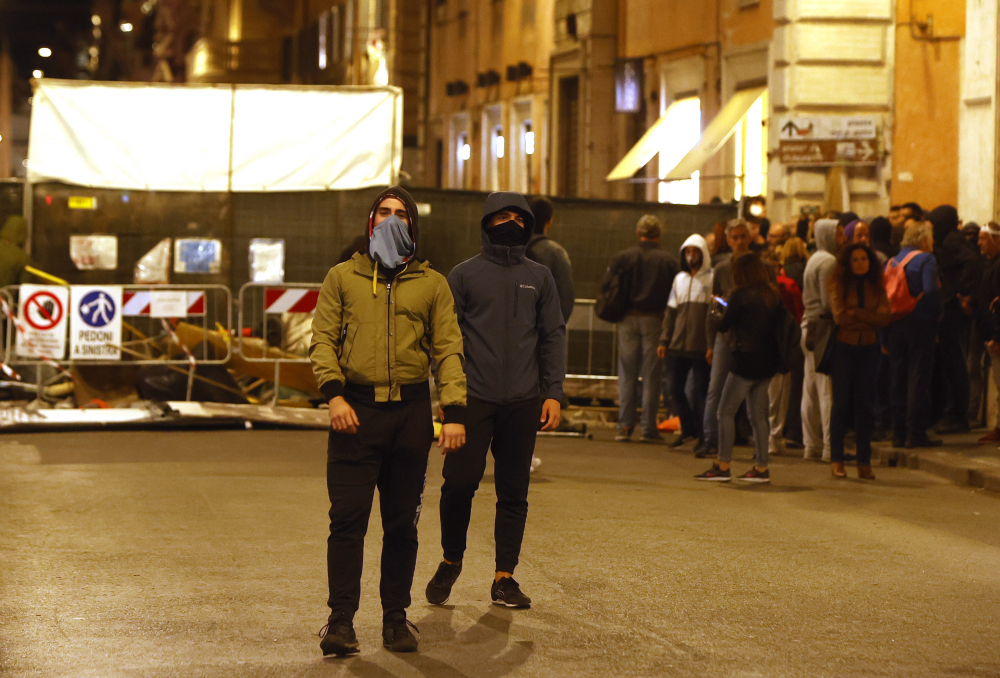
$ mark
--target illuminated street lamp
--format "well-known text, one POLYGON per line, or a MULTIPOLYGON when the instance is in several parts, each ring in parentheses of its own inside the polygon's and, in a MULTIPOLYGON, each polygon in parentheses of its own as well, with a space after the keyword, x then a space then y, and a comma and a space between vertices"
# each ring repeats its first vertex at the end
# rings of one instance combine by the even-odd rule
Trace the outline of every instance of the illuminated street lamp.
POLYGON ((46 47, 41 47, 38 51, 38 55, 44 58, 49 58, 52 54, 51 48, 46 47))
POLYGON ((42 78, 44 74, 42 70, 35 69, 32 73, 33 78, 38 79, 42 78))
POLYGON ((131 32, 133 30, 133 26, 132 24, 128 22, 123 22, 125 23, 120 24, 120 30, 125 33, 131 32))

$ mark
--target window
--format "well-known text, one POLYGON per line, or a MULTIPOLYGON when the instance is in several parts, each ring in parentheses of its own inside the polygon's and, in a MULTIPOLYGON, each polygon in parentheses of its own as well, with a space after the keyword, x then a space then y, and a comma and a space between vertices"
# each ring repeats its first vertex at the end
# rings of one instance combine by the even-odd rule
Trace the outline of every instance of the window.
POLYGON ((734 166, 737 177, 735 182, 734 197, 737 201, 744 196, 759 196, 767 194, 767 125, 768 95, 766 91, 753 104, 738 124, 734 134, 735 162, 734 166))
MULTIPOLYGON (((659 151, 659 178, 665 177, 697 143, 701 136, 701 113, 699 97, 688 97, 674 102, 666 112, 665 129, 670 131, 664 135, 664 142, 659 151)), ((698 204, 700 199, 700 172, 694 172, 689 180, 663 182, 659 183, 658 196, 659 202, 681 204, 698 204)))

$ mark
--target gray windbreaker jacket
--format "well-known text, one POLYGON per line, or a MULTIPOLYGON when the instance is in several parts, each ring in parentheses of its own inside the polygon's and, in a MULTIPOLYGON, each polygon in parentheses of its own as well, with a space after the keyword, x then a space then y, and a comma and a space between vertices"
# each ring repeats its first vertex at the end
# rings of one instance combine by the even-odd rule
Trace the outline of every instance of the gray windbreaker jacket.
POLYGON ((663 320, 660 344, 666 347, 671 355, 688 358, 704 358, 708 349, 708 317, 712 302, 713 274, 710 251, 704 238, 694 233, 681 245, 681 271, 674 279, 663 320), (702 266, 696 275, 692 275, 683 252, 687 247, 698 247, 702 253, 702 266))
POLYGON ((803 303, 805 308, 802 323, 803 328, 811 321, 815 321, 822 314, 830 311, 828 281, 836 265, 836 254, 837 250, 836 231, 839 224, 837 220, 829 219, 821 219, 816 222, 814 232, 818 250, 810 257, 803 275, 803 303))
POLYGON ((519 193, 492 193, 487 200, 481 225, 482 253, 452 268, 448 279, 455 301, 455 309, 464 340, 465 365, 469 397, 495 404, 506 404, 537 398, 562 400, 566 360, 566 341, 565 326, 552 274, 546 267, 525 257, 525 247, 530 235, 530 208, 519 193), (492 245, 485 230, 493 215, 505 208, 513 208, 527 216, 523 245, 512 247, 492 245))

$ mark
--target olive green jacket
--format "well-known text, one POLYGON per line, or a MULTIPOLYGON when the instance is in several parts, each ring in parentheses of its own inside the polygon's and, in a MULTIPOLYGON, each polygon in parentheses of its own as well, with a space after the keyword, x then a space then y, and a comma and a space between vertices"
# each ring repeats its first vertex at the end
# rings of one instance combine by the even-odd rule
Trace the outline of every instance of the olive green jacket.
POLYGON ((448 421, 457 422, 466 404, 466 377, 463 370, 464 346, 454 307, 454 301, 447 279, 425 262, 413 261, 390 282, 379 272, 373 289, 374 261, 365 254, 357 253, 351 259, 332 268, 322 286, 312 325, 313 335, 309 353, 317 383, 327 400, 342 394, 346 383, 374 386, 376 402, 400 401, 400 386, 420 383, 429 379, 432 357, 437 366, 440 402, 448 421))

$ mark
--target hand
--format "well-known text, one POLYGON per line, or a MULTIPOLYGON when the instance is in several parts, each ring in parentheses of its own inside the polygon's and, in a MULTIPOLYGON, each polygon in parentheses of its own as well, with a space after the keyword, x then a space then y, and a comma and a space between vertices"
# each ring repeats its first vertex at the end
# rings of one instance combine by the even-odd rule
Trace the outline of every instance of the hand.
POLYGON ((711 366, 713 362, 714 354, 714 349, 708 349, 707 353, 706 354, 706 359, 707 363, 711 366))
POLYGON ((962 295, 958 295, 961 307, 963 311, 966 315, 973 315, 973 309, 972 300, 971 296, 962 295))
POLYGON ((656 352, 659 359, 665 359, 667 355, 667 348, 663 345, 658 346, 656 352))
POLYGON ((540 421, 543 425, 541 431, 552 430, 559 426, 561 419, 561 405, 559 401, 554 399, 548 399, 543 402, 540 421))
POLYGON ((331 426, 335 431, 353 434, 357 434, 357 428, 360 424, 356 412, 347 402, 342 396, 338 396, 329 401, 329 411, 331 426))
POLYGON ((443 423, 437 447, 442 448, 442 454, 447 454, 461 448, 466 443, 466 433, 464 425, 452 423, 443 423))
POLYGON ((438 421, 442 423, 442 425, 445 421, 445 414, 443 408, 439 407, 438 414, 438 421))

